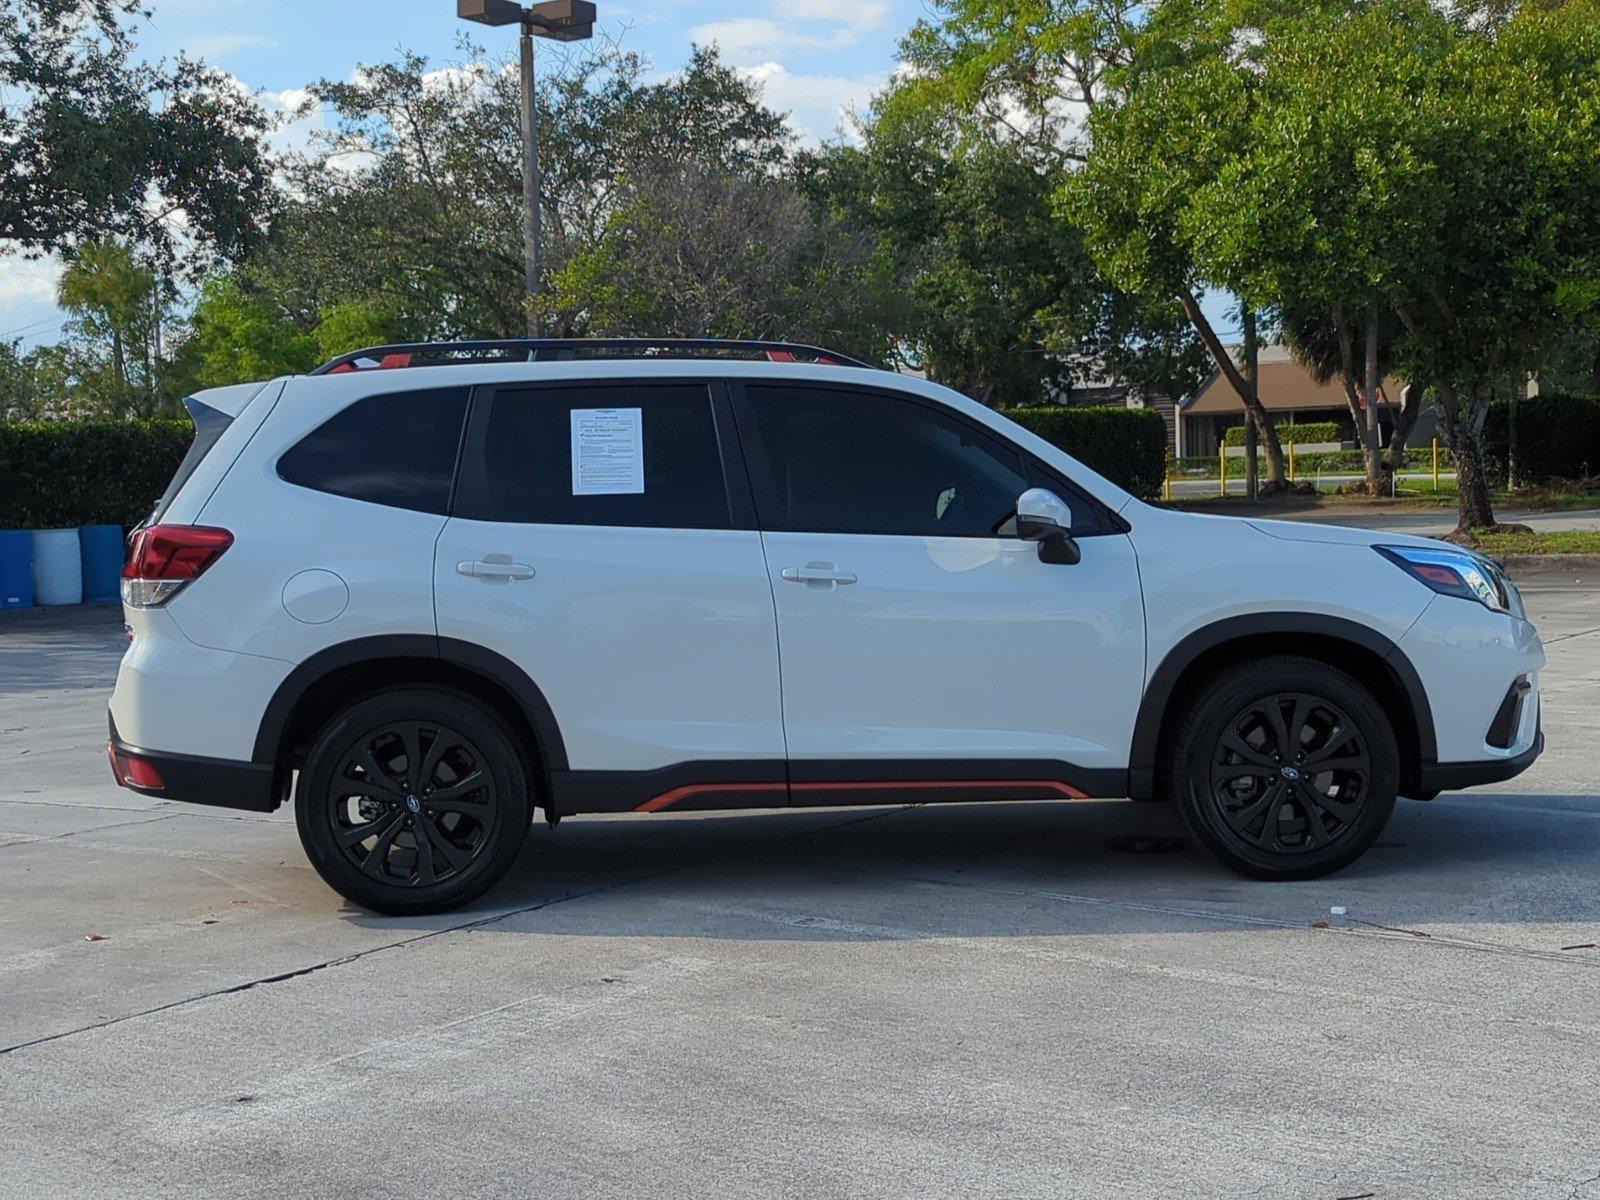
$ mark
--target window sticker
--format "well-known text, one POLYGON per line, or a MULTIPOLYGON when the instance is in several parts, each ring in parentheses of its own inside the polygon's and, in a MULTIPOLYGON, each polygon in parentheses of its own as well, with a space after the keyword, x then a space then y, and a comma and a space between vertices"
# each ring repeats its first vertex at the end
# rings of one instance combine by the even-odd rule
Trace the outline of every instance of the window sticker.
POLYGON ((642 438, 642 410, 637 407, 571 410, 571 474, 573 495, 641 494, 645 492, 642 438))

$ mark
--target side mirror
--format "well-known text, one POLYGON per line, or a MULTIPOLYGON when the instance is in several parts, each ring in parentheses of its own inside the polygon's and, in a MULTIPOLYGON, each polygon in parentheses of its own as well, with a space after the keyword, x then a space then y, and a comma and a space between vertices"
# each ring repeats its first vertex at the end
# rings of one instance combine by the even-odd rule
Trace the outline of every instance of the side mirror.
POLYGON ((1042 488, 1030 488, 1018 499, 1016 525, 1017 537, 1037 543, 1041 562, 1070 565, 1081 561, 1081 550, 1071 535, 1072 515, 1070 507, 1055 492, 1042 488))

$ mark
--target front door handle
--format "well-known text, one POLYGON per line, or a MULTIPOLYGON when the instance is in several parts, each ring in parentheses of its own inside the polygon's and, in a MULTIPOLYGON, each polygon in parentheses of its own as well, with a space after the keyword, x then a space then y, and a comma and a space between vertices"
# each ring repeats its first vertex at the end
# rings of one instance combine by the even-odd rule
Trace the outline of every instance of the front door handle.
POLYGON ((527 579, 535 577, 535 569, 525 564, 510 561, 509 556, 491 556, 485 559, 458 562, 456 570, 459 574, 470 577, 506 581, 527 579))
POLYGON ((857 583, 856 573, 839 570, 834 562, 814 561, 803 567, 789 567, 781 569, 780 576, 784 581, 805 584, 827 590, 839 585, 847 585, 857 583))

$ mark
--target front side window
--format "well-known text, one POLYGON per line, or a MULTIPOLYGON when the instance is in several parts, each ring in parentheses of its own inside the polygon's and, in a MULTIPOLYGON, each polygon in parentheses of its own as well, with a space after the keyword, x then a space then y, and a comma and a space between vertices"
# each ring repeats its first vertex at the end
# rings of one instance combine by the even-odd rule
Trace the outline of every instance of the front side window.
POLYGON ((705 385, 664 383, 509 389, 496 392, 484 439, 481 486, 463 490, 457 513, 473 519, 526 523, 669 528, 729 529, 732 523, 709 391, 705 385))
POLYGON ((447 513, 468 395, 466 387, 377 394, 358 401, 328 419, 283 454, 278 461, 278 474, 286 481, 307 488, 387 506, 439 514, 447 513))
POLYGON ((933 406, 882 393, 799 385, 753 385, 745 390, 772 470, 772 493, 760 515, 764 526, 776 530, 926 536, 987 537, 1012 535, 1018 497, 1030 486, 1019 451, 933 406))

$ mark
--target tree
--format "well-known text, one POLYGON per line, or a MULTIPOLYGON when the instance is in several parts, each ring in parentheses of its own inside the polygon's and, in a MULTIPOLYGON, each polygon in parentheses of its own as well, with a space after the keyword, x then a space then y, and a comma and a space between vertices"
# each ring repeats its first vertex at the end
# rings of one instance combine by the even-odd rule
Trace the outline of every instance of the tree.
MULTIPOLYGON (((1199 343, 1240 394, 1250 418, 1260 426, 1275 480, 1283 485, 1283 457, 1265 410, 1206 319, 1196 294, 1202 284, 1171 227, 1173 213, 1160 208, 1207 167, 1206 138, 1195 138, 1186 113, 1163 129, 1154 147, 1149 140, 1152 116, 1178 116, 1164 103, 1172 91, 1153 65, 1177 53, 1180 23, 1163 18, 1167 5, 1149 6, 1105 0, 1049 0, 1021 5, 1013 0, 943 0, 935 20, 920 22, 906 40, 903 53, 913 68, 892 103, 963 113, 966 128, 1011 145, 1051 181, 1058 228, 1102 281, 1099 288, 1119 292, 1118 311, 1151 323, 1150 336, 1132 341, 1153 356, 1181 347, 1184 368, 1198 356, 1174 330, 1179 320, 1189 322, 1199 343), (1139 83, 1149 78, 1153 102, 1121 118, 1139 83), (1134 240, 1144 240, 1143 253, 1131 253, 1134 240)), ((1226 122, 1200 131, 1213 136, 1226 122)))
POLYGON ((1087 121, 1091 149, 1084 164, 1063 189, 1062 206, 1080 225, 1097 266, 1118 286, 1139 296, 1172 296, 1194 328, 1215 367, 1238 396, 1267 456, 1269 491, 1286 488, 1286 466, 1279 439, 1253 383, 1229 354, 1202 308, 1200 298, 1206 285, 1227 282, 1208 276, 1196 258, 1186 218, 1192 196, 1213 181, 1237 146, 1248 119, 1253 85, 1248 64, 1239 54, 1234 31, 1205 0, 1158 6, 1148 20, 1129 35, 1127 59, 1110 72, 1108 94, 1090 110, 1087 121))
POLYGON ((136 258, 129 246, 113 240, 83 244, 72 256, 58 281, 57 303, 72 316, 64 345, 70 367, 68 394, 63 398, 72 411, 103 417, 149 417, 172 405, 164 387, 166 364, 158 347, 169 298, 156 271, 136 258))
POLYGON ((1366 324, 1346 322, 1341 311, 1286 309, 1278 310, 1279 334, 1298 360, 1319 383, 1339 379, 1362 448, 1368 495, 1384 495, 1389 491, 1389 480, 1404 464, 1404 451, 1423 407, 1425 388, 1411 382, 1402 387, 1399 395, 1386 398, 1395 411, 1388 446, 1380 448, 1376 428, 1378 408, 1374 395, 1378 381, 1393 373, 1396 339, 1401 331, 1397 319, 1387 309, 1379 308, 1377 321, 1370 323, 1377 336, 1368 340, 1366 324), (1353 330, 1359 332, 1363 349, 1362 370, 1358 375, 1353 330))
POLYGON ((126 393, 133 384, 132 375, 139 374, 147 385, 154 374, 154 326, 160 304, 155 271, 137 262, 127 247, 117 242, 92 242, 78 249, 57 283, 57 303, 75 318, 73 333, 109 347, 112 375, 119 392, 126 393))
POLYGON ((1091 21, 1056 39, 1025 36, 1031 9, 1011 21, 997 19, 998 6, 964 3, 942 9, 942 21, 921 23, 905 38, 901 52, 910 67, 859 122, 862 149, 830 148, 815 159, 835 210, 875 232, 905 294, 894 341, 902 358, 943 382, 996 405, 1038 402, 1046 389, 1089 375, 1120 379, 1142 389, 1177 394, 1197 382, 1196 347, 1170 309, 1118 291, 1097 271, 1074 224, 1061 218, 1055 198, 1081 153, 1074 117, 1049 98, 1065 87, 1077 101, 1097 97, 1104 48, 1094 43, 1106 26, 1091 21), (1044 90, 1031 81, 1046 77, 1054 81, 1044 90))
POLYGON ((356 300, 330 305, 303 329, 269 293, 255 286, 248 271, 206 280, 191 316, 188 333, 176 352, 172 374, 180 392, 305 372, 325 360, 367 346, 402 340, 393 315, 356 300))
MULTIPOLYGON (((517 76, 468 46, 470 57, 460 65, 438 69, 416 54, 360 68, 350 80, 317 82, 311 94, 332 118, 332 129, 311 154, 287 165, 291 197, 274 229, 272 243, 251 267, 256 285, 272 292, 303 328, 332 304, 354 299, 388 315, 396 331, 410 337, 513 336, 526 329, 522 267, 517 76)), ((540 76, 538 92, 545 270, 562 288, 546 295, 545 327, 563 335, 583 331, 590 318, 588 297, 571 292, 574 281, 599 278, 622 265, 614 253, 631 220, 674 221, 691 193, 708 202, 718 188, 781 175, 792 141, 783 116, 762 104, 758 89, 707 50, 697 50, 682 73, 651 81, 641 59, 605 45, 559 59, 540 76)), ((612 307, 605 316, 635 318, 612 307)))
POLYGON ((139 13, 137 0, 10 0, 0 11, 0 248, 36 253, 67 248, 84 241, 115 237, 166 251, 173 245, 179 216, 192 263, 201 266, 208 252, 232 257, 251 245, 271 190, 260 139, 267 122, 258 105, 227 78, 186 57, 169 64, 137 61, 122 19, 139 13))
POLYGON ((1320 375, 1341 378, 1365 451, 1368 487, 1378 491, 1399 460, 1424 389, 1432 393, 1457 463, 1463 531, 1494 524, 1478 434, 1495 388, 1548 360, 1566 330, 1595 306, 1600 242, 1600 37, 1595 0, 1518 7, 1508 15, 1407 0, 1332 1, 1254 12, 1226 3, 1195 0, 1193 13, 1211 9, 1249 70, 1213 70, 1213 83, 1192 94, 1214 96, 1191 110, 1190 123, 1229 122, 1207 176, 1171 195, 1172 227, 1201 272, 1280 315, 1289 340, 1320 375), (1379 382, 1390 364, 1409 379, 1386 461, 1378 444, 1379 382), (1244 103, 1225 99, 1229 85, 1249 94, 1244 103))
POLYGON ((1571 0, 1559 6, 1527 5, 1503 23, 1464 24, 1433 92, 1418 106, 1413 138, 1442 181, 1438 225, 1416 240, 1416 253, 1394 289, 1393 308, 1404 329, 1397 355, 1411 377, 1436 388, 1441 424, 1458 464, 1461 532, 1494 525, 1480 435, 1497 383, 1509 371, 1536 371, 1554 355, 1572 323, 1594 317, 1600 271, 1600 49, 1600 5, 1593 0, 1571 0))
POLYGON ((175 354, 175 373, 186 391, 308 371, 318 360, 318 347, 313 333, 296 328, 288 314, 269 297, 251 288, 245 278, 224 275, 205 282, 190 319, 188 334, 175 354))

